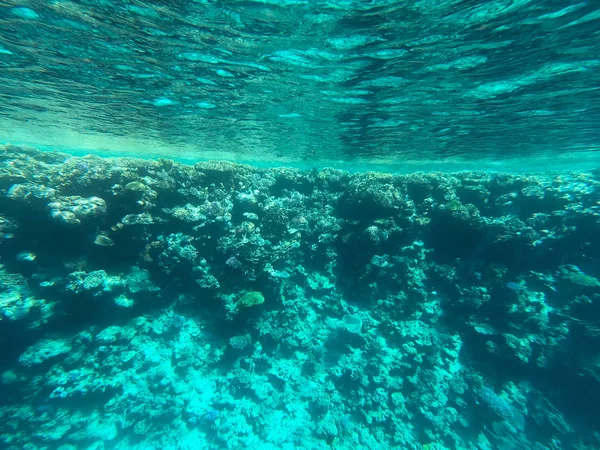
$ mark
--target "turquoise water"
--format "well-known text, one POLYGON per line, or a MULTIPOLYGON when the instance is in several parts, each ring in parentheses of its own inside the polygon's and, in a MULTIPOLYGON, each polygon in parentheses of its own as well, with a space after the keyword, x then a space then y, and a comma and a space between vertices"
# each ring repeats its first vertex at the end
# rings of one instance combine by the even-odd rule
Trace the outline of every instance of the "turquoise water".
POLYGON ((309 165, 350 165, 430 168, 493 167, 498 164, 582 166, 597 157, 600 47, 598 24, 600 13, 595 2, 517 1, 373 1, 256 1, 122 2, 92 1, 4 2, 0 10, 0 74, 2 103, 1 140, 16 144, 44 145, 63 150, 169 157, 192 161, 223 158, 236 161, 309 165))
POLYGON ((115 1, 0 1, 0 450, 600 450, 600 127, 600 3, 541 0, 447 1, 115 1))

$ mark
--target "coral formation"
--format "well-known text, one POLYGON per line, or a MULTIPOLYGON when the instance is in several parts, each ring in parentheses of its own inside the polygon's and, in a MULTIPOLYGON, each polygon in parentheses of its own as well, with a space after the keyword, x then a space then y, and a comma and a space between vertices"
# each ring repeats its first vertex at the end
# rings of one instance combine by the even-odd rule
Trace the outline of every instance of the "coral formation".
POLYGON ((263 169, 219 161, 188 166, 164 160, 82 158, 21 147, 0 146, 0 344, 7 349, 0 368, 0 442, 5 449, 109 449, 130 447, 152 449, 294 449, 498 449, 599 449, 600 354, 598 348, 600 309, 600 183, 597 173, 532 174, 478 173, 351 174, 333 169, 306 172, 284 168, 263 169))

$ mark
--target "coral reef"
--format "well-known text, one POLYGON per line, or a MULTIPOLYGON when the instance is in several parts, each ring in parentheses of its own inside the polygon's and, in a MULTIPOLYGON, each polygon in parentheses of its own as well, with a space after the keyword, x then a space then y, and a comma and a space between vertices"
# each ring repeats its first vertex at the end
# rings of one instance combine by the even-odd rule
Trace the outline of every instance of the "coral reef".
POLYGON ((106 159, 37 151, 26 147, 0 146, 0 344, 8 349, 0 367, 0 442, 7 450, 143 448, 148 449, 294 449, 510 449, 600 449, 600 346, 600 180, 597 172, 544 174, 475 173, 353 174, 331 169, 305 172, 286 168, 264 169, 223 162, 199 163, 189 166, 165 160, 106 159))

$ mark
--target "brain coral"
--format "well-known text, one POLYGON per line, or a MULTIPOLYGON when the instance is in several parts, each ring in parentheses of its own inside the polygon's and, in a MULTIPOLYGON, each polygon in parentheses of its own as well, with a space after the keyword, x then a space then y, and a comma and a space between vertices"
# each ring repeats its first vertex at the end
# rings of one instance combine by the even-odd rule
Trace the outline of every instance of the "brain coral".
POLYGON ((264 296, 261 292, 253 291, 249 291, 240 298, 236 303, 236 307, 249 307, 257 305, 264 303, 264 296))

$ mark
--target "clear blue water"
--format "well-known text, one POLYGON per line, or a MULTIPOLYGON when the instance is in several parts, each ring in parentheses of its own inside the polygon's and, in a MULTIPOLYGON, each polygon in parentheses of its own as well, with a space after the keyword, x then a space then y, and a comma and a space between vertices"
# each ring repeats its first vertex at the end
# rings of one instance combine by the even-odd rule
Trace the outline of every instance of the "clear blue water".
POLYGON ((67 150, 168 157, 189 161, 214 159, 302 165, 372 166, 394 168, 492 168, 503 163, 581 167, 596 159, 598 148, 600 38, 598 5, 592 1, 569 2, 521 0, 477 1, 349 1, 342 1, 251 1, 127 2, 91 1, 3 2, 0 11, 0 93, 2 97, 0 139, 6 142, 48 146, 67 150))

